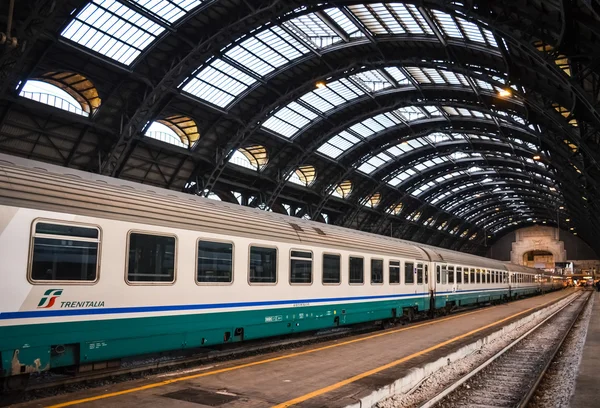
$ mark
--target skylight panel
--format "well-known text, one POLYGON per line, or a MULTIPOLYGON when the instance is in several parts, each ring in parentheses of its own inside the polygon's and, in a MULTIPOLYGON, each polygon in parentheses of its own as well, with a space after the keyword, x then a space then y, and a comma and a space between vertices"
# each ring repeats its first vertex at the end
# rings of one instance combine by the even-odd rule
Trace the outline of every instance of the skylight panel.
POLYGON ((401 155, 402 153, 403 155, 403 151, 401 150, 396 146, 393 146, 386 150, 386 153, 391 157, 396 157, 401 155))
POLYGON ((454 108, 452 107, 444 106, 443 109, 446 113, 452 116, 460 116, 459 112, 454 108))
MULTIPOLYGON (((377 169, 386 163, 386 160, 382 158, 382 153, 378 155, 374 156, 369 159, 359 167, 359 170, 365 172, 366 174, 370 174, 377 169)), ((385 155, 383 157, 390 159, 385 155)))
POLYGON ((442 116, 442 114, 437 106, 423 106, 423 110, 424 109, 433 117, 437 117, 442 116))
POLYGON ((362 85, 371 92, 375 92, 391 87, 392 85, 381 73, 376 70, 371 70, 352 75, 349 77, 362 85))
POLYGON ((477 84, 479 88, 487 90, 492 91, 494 90, 491 84, 487 82, 479 80, 480 79, 475 79, 475 81, 477 84))
POLYGON ((388 4, 371 4, 371 9, 378 21, 382 22, 389 34, 403 34, 406 32, 395 15, 392 14, 388 8, 388 4))
POLYGON ((264 122, 263 126, 288 138, 294 135, 300 129, 305 126, 318 116, 317 114, 306 108, 296 102, 292 102, 285 107, 281 109, 264 122))
POLYGON ((403 85, 409 85, 410 81, 406 77, 401 70, 396 67, 388 67, 384 69, 395 79, 398 84, 403 85))
POLYGON ((202 4, 202 0, 133 0, 133 1, 157 16, 171 23, 173 23, 185 15, 189 11, 202 4))
POLYGON ((389 113, 380 114, 374 117, 374 119, 386 128, 389 128, 398 125, 402 123, 397 117, 392 114, 388 112, 389 113))
POLYGON ((471 112, 468 109, 460 108, 455 109, 458 111, 460 115, 465 116, 472 116, 471 112))
POLYGON ((348 7, 351 11, 371 33, 377 35, 388 34, 389 32, 387 28, 383 24, 380 19, 379 19, 374 15, 375 11, 373 13, 364 5, 361 4, 357 5, 352 5, 348 7))
POLYGON ((451 71, 438 71, 440 74, 445 79, 447 83, 449 83, 453 85, 463 85, 463 84, 456 74, 451 71))
POLYGON ((490 30, 484 29, 482 30, 487 41, 487 42, 491 47, 498 48, 498 45, 493 34, 490 30))
POLYGON ((342 131, 337 135, 333 137, 327 142, 320 147, 319 147, 318 151, 332 158, 336 158, 346 151, 362 141, 359 138, 353 135, 346 131, 342 131))
POLYGON ((478 42, 486 44, 486 42, 480 29, 478 25, 468 21, 461 18, 456 18, 466 36, 470 41, 478 42))
POLYGON ((431 10, 433 14, 436 21, 441 29, 443 33, 450 37, 458 38, 462 39, 464 38, 454 20, 450 15, 434 9, 435 10, 431 10))
POLYGON ((126 6, 114 0, 93 0, 84 7, 60 34, 65 38, 125 65, 130 65, 146 48, 152 42, 165 30, 163 26, 157 24, 126 6))
POLYGON ((366 174, 370 174, 377 169, 376 168, 376 167, 367 162, 364 162, 360 167, 359 165, 358 170, 366 174))
POLYGON ((332 29, 315 14, 311 13, 306 15, 300 16, 289 21, 282 23, 288 28, 312 45, 315 49, 321 49, 336 43, 343 41, 332 29))
POLYGON ((221 107, 225 107, 252 84, 257 81, 248 75, 220 59, 216 59, 207 67, 202 70, 183 87, 183 91, 193 95, 221 107))
POLYGON ((322 113, 326 112, 334 108, 338 104, 345 102, 343 99, 326 87, 315 91, 310 92, 302 96, 300 99, 301 100, 315 109, 316 109, 322 113), (325 91, 323 92, 317 92, 319 91, 325 91))
POLYGON ((407 106, 398 109, 394 111, 394 112, 398 114, 402 117, 407 121, 411 121, 419 119, 425 117, 425 115, 421 110, 416 107, 412 106, 407 106))
POLYGON ((352 37, 362 37, 364 36, 358 28, 342 11, 336 8, 325 9, 325 13, 339 26, 348 34, 352 37))
POLYGON ((426 137, 426 139, 433 143, 433 144, 442 142, 452 140, 452 139, 448 134, 436 132, 437 133, 433 133, 426 137))
POLYGON ((351 100, 357 97, 365 94, 365 92, 356 86, 346 78, 343 78, 338 81, 336 81, 328 85, 327 86, 337 93, 347 101, 351 100))
MULTIPOLYGON (((350 131, 351 130, 355 132, 364 137, 368 137, 376 132, 370 128, 371 127, 366 126, 364 122, 360 122, 350 127, 350 131)), ((372 125, 372 119, 370 119, 371 123, 372 125)))
POLYGON ((307 48, 279 27, 275 27, 259 32, 256 36, 250 37, 238 45, 227 51, 225 55, 246 68, 254 72, 260 76, 264 76, 293 60, 309 52, 307 48))
POLYGON ((416 67, 407 67, 406 70, 413 78, 417 82, 420 84, 428 84, 432 83, 431 79, 427 77, 423 69, 416 67))
POLYGON ((403 25, 410 34, 425 34, 422 28, 417 21, 409 11, 404 4, 398 3, 389 3, 388 6, 399 20, 401 21, 403 25))
POLYGON ((437 70, 430 68, 424 68, 423 71, 431 78, 434 83, 439 84, 446 84, 445 78, 444 80, 437 70))

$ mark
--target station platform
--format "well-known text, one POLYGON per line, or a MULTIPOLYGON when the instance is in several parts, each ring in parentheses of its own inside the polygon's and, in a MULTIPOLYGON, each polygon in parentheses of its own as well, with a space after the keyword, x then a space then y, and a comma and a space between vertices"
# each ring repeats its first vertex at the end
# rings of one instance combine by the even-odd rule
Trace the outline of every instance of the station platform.
MULTIPOLYGON (((322 343, 177 372, 153 375, 143 379, 43 399, 14 406, 20 408, 45 407, 128 408, 162 407, 203 408, 214 406, 233 408, 293 407, 311 408, 322 407, 339 408, 358 403, 361 399, 411 373, 416 368, 445 357, 464 346, 488 335, 513 322, 574 293, 578 289, 570 288, 564 290, 496 306, 478 309, 437 319, 322 343)), ((600 318, 597 325, 600 342, 600 318)))
POLYGON ((581 408, 600 407, 600 402, 598 396, 600 392, 600 293, 595 291, 594 295, 593 306, 581 360, 575 386, 575 390, 570 402, 570 407, 575 408, 581 408))

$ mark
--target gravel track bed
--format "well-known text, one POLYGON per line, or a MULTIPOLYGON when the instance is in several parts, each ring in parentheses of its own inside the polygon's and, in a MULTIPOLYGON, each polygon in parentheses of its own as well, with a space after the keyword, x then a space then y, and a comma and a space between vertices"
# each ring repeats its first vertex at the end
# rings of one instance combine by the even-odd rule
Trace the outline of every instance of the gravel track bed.
POLYGON ((536 393, 528 406, 530 408, 568 408, 570 405, 570 400, 575 390, 575 384, 582 355, 590 319, 592 315, 593 301, 591 301, 586 308, 581 318, 574 326, 572 331, 559 351, 555 360, 549 368, 536 393))
POLYGON ((583 302, 588 299, 585 295, 575 301, 519 343, 493 363, 440 402, 437 407, 444 408, 485 406, 494 407, 516 407, 532 387, 546 364, 553 356, 553 352, 558 345, 562 336, 569 328, 573 320, 577 315, 583 302))
MULTIPOLYGON (((472 371, 495 354, 542 321, 552 312, 547 308, 535 318, 508 332, 503 334, 494 340, 485 344, 479 349, 466 357, 447 366, 437 371, 406 393, 399 394, 379 402, 376 406, 378 408, 408 408, 417 407, 426 401, 430 399, 465 375, 472 371)), ((570 303, 575 301, 576 295, 561 300, 558 304, 570 303)), ((566 309, 576 310, 575 302, 566 309)), ((470 383, 460 388, 469 389, 470 383)))

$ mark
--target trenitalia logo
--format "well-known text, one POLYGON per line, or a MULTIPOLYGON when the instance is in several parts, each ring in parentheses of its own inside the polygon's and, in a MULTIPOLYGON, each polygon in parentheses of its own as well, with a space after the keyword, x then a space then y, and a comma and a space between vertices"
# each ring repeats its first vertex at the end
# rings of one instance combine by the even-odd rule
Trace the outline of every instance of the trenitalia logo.
POLYGON ((54 305, 57 298, 62 294, 63 290, 61 289, 50 289, 45 292, 43 297, 41 299, 37 307, 40 308, 50 308, 54 305))

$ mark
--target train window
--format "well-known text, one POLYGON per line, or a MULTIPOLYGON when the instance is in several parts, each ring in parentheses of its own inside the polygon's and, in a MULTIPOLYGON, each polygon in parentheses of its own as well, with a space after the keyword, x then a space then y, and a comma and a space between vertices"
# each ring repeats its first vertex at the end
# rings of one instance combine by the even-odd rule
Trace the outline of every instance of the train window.
POLYGON ((63 224, 57 224, 46 222, 37 222, 32 237, 32 249, 30 269, 30 277, 32 281, 62 281, 93 282, 97 281, 99 259, 100 231, 98 227, 63 224))
POLYGON ((486 283, 489 284, 491 283, 491 272, 490 270, 486 270, 486 283))
POLYGON ((436 283, 440 284, 441 282, 441 267, 438 265, 436 269, 436 283))
POLYGON ((302 251, 292 250, 290 258, 290 284, 312 284, 312 260, 313 256, 312 252, 306 251, 302 251))
POLYGON ((175 276, 176 240, 174 236, 169 236, 134 232, 129 233, 129 240, 127 270, 127 281, 131 283, 142 283, 146 282, 169 283, 174 282, 175 276))
POLYGON ((475 275, 476 279, 476 283, 481 283, 481 271, 480 269, 476 269, 475 275))
POLYGON ((448 276, 448 274, 447 265, 442 265, 441 272, 441 283, 443 284, 447 284, 448 276))
POLYGON ((341 278, 341 259, 340 255, 330 254, 324 254, 323 257, 323 279, 322 277, 323 284, 340 284, 341 278))
POLYGON ((462 282, 463 274, 462 267, 456 267, 456 282, 457 284, 461 284, 462 282))
POLYGON ((413 284, 415 283, 414 278, 414 263, 410 262, 405 262, 404 268, 405 284, 413 284))
POLYGON ((349 259, 349 284, 364 284, 364 259, 361 257, 352 257, 352 255, 349 259))
POLYGON ((424 284, 428 284, 428 266, 426 263, 424 266, 424 284))
POLYGON ((472 284, 476 283, 476 273, 474 268, 470 268, 470 283, 472 284))
POLYGON ((231 243, 206 241, 198 240, 197 267, 196 279, 197 283, 231 283, 233 277, 232 270, 233 255, 233 246, 231 243))
POLYGON ((454 266, 449 266, 448 269, 448 283, 450 284, 454 284, 455 280, 455 277, 454 272, 455 274, 454 266))
POLYGON ((423 284, 424 282, 423 264, 419 263, 416 268, 417 276, 417 284, 423 284))
POLYGON ((400 284, 400 262, 398 261, 389 261, 389 283, 392 284, 400 284))
POLYGON ((371 259, 371 284, 383 284, 384 279, 383 278, 383 260, 381 259, 371 259))
POLYGON ((251 246, 250 249, 249 283, 277 283, 277 249, 275 248, 251 246))

